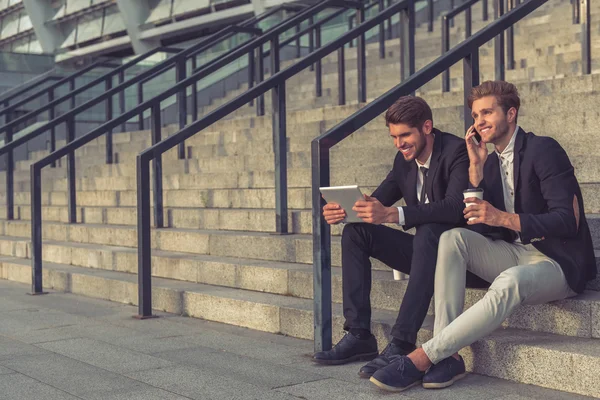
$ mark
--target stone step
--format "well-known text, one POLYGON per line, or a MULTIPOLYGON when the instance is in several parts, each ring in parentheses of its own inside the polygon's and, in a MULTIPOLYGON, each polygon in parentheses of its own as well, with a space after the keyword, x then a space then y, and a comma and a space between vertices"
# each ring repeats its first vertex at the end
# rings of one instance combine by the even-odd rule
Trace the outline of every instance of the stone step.
MULTIPOLYGON (((194 256, 181 253, 158 251, 153 256, 153 277, 162 278, 277 294, 308 299, 313 299, 313 278, 311 265, 303 264, 249 260, 227 257, 218 257, 202 255, 194 256)), ((594 310, 600 306, 600 292, 588 291, 576 297, 542 306, 524 306, 505 323, 505 327, 510 327, 570 336, 591 338, 593 332, 600 332, 600 321, 593 319, 594 310)), ((44 263, 58 263, 80 267, 123 272, 137 274, 137 250, 122 247, 89 245, 64 242, 47 242, 45 246, 44 263)), ((372 308, 397 311, 406 289, 407 280, 394 281, 390 269, 380 263, 376 263, 377 270, 373 271, 373 283, 371 295, 372 308)), ((332 298, 335 303, 342 303, 342 268, 332 268, 332 298)), ((22 241, 15 238, 0 237, 0 256, 15 256, 6 250, 24 247, 22 241)), ((468 308, 483 297, 485 290, 475 289, 467 289, 466 306, 468 308)), ((433 314, 433 305, 428 312, 433 314)), ((27 248, 27 259, 31 250, 27 248)))
MULTIPOLYGON (((600 396, 600 384, 594 379, 600 358, 600 340, 574 337, 510 328, 500 329, 461 352, 466 361, 468 370, 487 375, 585 395, 600 396), (565 370, 565 362, 573 366, 565 370)), ((200 284, 193 284, 165 279, 155 278, 153 282, 153 309, 270 332, 308 339, 313 338, 313 304, 311 300, 200 284)), ((137 277, 133 274, 77 268, 59 264, 47 264, 44 273, 47 287, 63 291, 122 303, 137 304, 137 277)), ((1 276, 5 279, 26 283, 30 282, 30 267, 28 263, 14 258, 5 258, 1 265, 1 276)), ((373 315, 372 329, 380 343, 386 343, 395 315, 389 311, 376 311, 373 315)), ((334 341, 340 340, 342 329, 342 314, 340 305, 333 305, 333 323, 334 341)), ((431 338, 431 323, 429 319, 419 333, 419 343, 431 338)))

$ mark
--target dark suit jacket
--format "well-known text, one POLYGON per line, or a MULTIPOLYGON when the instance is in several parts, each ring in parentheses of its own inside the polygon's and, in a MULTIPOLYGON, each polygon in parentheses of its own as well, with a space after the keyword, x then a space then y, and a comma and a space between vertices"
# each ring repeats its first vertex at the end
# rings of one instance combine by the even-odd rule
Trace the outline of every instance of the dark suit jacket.
MULTIPOLYGON (((563 270, 569 286, 578 293, 584 290, 586 281, 596 277, 596 265, 592 241, 585 215, 582 194, 567 154, 557 141, 549 137, 540 137, 519 129, 515 142, 514 157, 515 212, 520 216, 521 231, 520 236, 523 244, 531 244, 542 253, 558 262, 563 270), (574 195, 578 200, 580 215, 579 227, 577 227, 573 206, 574 195)), ((503 189, 498 157, 495 152, 489 155, 484 166, 484 179, 479 186, 484 189, 484 199, 500 210, 505 211, 503 189)), ((510 242, 516 237, 515 233, 503 228, 493 228, 483 224, 470 226, 472 229, 485 235, 498 235, 510 242)))
POLYGON ((388 207, 392 205, 403 197, 407 205, 404 209, 405 221, 404 229, 409 229, 416 226, 428 223, 444 223, 460 226, 465 224, 463 212, 464 207, 462 191, 467 188, 469 183, 468 174, 469 161, 464 140, 451 134, 434 129, 435 138, 426 187, 429 204, 419 205, 416 190, 418 168, 415 161, 407 162, 399 152, 395 158, 393 168, 386 178, 371 195, 376 198, 384 205, 388 207))

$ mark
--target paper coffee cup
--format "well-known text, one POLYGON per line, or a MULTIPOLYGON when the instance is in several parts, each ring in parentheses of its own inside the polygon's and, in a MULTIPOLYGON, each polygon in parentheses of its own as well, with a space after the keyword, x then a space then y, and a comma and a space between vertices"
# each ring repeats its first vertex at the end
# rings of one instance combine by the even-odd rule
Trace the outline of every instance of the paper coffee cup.
POLYGON ((393 274, 394 280, 403 280, 404 278, 404 274, 401 272, 397 270, 393 270, 393 274))
MULTIPOLYGON (((471 198, 477 198, 481 200, 483 200, 483 189, 479 188, 475 188, 473 189, 468 189, 463 191, 463 193, 464 199, 471 198)), ((474 204, 475 203, 466 203, 466 207, 468 207, 474 204)), ((472 220, 476 218, 472 217, 468 220, 472 220)))

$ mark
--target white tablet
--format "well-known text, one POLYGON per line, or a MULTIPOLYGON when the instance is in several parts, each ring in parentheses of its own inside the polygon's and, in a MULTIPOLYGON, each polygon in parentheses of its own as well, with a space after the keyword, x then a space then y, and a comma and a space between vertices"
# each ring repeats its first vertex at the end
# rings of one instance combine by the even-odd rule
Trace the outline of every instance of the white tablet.
POLYGON ((321 187, 320 190, 323 196, 328 203, 337 203, 346 211, 346 218, 341 222, 346 223, 356 223, 365 222, 360 218, 358 217, 356 212, 352 210, 353 207, 356 201, 365 199, 357 185, 353 185, 349 186, 321 187))

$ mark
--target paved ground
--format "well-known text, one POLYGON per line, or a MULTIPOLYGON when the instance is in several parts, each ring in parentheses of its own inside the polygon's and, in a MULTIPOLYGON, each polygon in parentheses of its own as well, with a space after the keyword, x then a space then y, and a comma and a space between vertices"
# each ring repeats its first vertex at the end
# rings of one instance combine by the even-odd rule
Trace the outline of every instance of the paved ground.
POLYGON ((60 293, 37 297, 27 296, 28 286, 0 280, 0 399, 23 400, 98 399, 174 400, 178 399, 337 400, 360 400, 385 398, 406 399, 485 399, 520 400, 533 399, 556 400, 589 398, 472 374, 452 388, 440 391, 427 391, 421 388, 412 389, 401 395, 382 392, 356 375, 361 363, 339 367, 319 367, 310 362, 312 342, 163 313, 159 319, 139 321, 130 318, 137 312, 135 307, 60 293))

